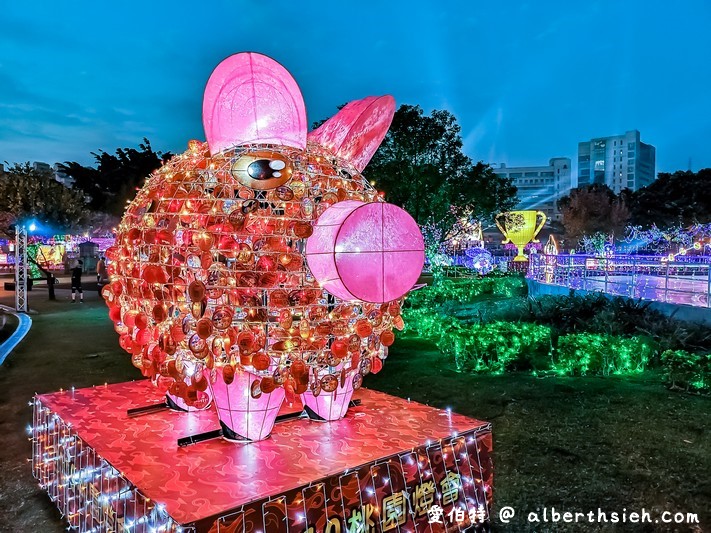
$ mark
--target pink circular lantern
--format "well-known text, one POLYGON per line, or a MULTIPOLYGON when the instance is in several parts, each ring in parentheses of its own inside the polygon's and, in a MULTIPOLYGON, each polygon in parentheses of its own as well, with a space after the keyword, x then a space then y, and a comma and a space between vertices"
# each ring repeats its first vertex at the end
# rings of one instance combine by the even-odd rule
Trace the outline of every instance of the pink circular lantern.
POLYGON ((358 300, 375 303, 382 303, 398 299, 412 288, 420 275, 424 262, 424 241, 417 224, 409 214, 397 206, 382 202, 365 203, 353 200, 339 202, 330 207, 320 216, 306 245, 306 256, 309 268, 320 285, 331 294, 343 300, 358 300))

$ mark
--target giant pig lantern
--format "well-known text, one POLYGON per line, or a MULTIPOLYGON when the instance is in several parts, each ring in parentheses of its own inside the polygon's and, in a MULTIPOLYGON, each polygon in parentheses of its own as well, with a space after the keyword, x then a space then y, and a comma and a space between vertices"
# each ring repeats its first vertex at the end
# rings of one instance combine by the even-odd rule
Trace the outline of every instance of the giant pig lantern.
POLYGON ((202 409, 213 400, 226 438, 259 441, 270 434, 282 403, 300 400, 313 420, 334 420, 344 416, 352 394, 367 373, 379 371, 394 339, 393 329, 402 329, 401 299, 416 282, 424 262, 423 239, 413 219, 401 209, 384 202, 361 173, 383 139, 394 115, 394 100, 389 96, 371 97, 349 103, 316 130, 307 134, 305 105, 296 82, 284 67, 264 55, 244 53, 228 57, 213 71, 204 93, 203 116, 207 143, 191 141, 187 151, 176 156, 151 175, 126 210, 108 255, 110 282, 103 290, 122 347, 132 355, 133 363, 183 409, 202 409))

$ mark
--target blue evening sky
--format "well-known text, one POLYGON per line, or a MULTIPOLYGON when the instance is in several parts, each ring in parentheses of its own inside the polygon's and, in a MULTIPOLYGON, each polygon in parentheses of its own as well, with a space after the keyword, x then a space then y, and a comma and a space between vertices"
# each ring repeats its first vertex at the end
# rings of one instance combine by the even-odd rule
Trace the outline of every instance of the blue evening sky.
POLYGON ((657 146, 657 171, 685 170, 691 157, 693 168, 711 167, 711 4, 704 1, 570 1, 510 2, 396 0, 390 2, 220 1, 23 2, 4 0, 0 3, 0 161, 91 161, 90 152, 137 145, 145 135, 157 150, 183 152, 190 138, 202 138, 201 103, 203 87, 213 67, 231 53, 250 50, 268 54, 287 66, 303 90, 310 122, 333 114, 338 104, 372 94, 393 94, 398 103, 419 104, 427 111, 435 108, 451 110, 459 120, 467 154, 476 160, 512 165, 545 164, 551 156, 576 157, 577 141, 639 129, 643 140, 657 146))

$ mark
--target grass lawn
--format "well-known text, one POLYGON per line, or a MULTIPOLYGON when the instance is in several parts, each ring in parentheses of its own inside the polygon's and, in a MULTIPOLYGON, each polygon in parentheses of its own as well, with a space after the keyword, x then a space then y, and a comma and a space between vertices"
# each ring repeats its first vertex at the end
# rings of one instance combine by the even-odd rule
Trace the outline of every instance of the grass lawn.
MULTIPOLYGON (((710 399, 668 392, 652 373, 635 379, 601 378, 534 378, 529 375, 475 376, 460 374, 428 343, 412 337, 397 340, 382 373, 366 378, 366 386, 492 422, 494 429, 496 507, 513 506, 518 514, 507 527, 494 522, 497 531, 711 531, 711 407, 710 399), (625 524, 614 527, 541 524, 534 529, 519 518, 544 506, 562 511, 642 511, 697 512, 702 526, 695 529, 687 525, 642 527, 625 524)), ((29 463, 30 447, 25 430, 31 416, 27 403, 34 393, 141 378, 121 350, 104 306, 93 293, 87 293, 87 304, 69 304, 67 291, 58 290, 58 302, 46 302, 46 292, 33 292, 29 305, 39 311, 29 335, 0 369, 0 531, 25 532, 61 532, 65 526, 53 504, 32 479, 29 463)))
POLYGON ((383 391, 492 422, 494 438, 494 478, 495 512, 503 506, 512 506, 518 514, 507 526, 494 522, 499 531, 711 531, 711 399, 668 392, 661 384, 660 377, 651 373, 637 378, 535 378, 528 374, 511 374, 499 376, 475 376, 456 372, 453 365, 442 357, 434 345, 417 338, 400 338, 396 342, 382 372, 368 379, 367 386, 383 391), (547 506, 570 512, 586 512, 600 508, 608 513, 648 509, 655 519, 654 510, 698 513, 701 528, 679 525, 643 527, 626 524, 604 527, 579 524, 566 527, 542 524, 535 528, 528 525, 525 515, 547 506))

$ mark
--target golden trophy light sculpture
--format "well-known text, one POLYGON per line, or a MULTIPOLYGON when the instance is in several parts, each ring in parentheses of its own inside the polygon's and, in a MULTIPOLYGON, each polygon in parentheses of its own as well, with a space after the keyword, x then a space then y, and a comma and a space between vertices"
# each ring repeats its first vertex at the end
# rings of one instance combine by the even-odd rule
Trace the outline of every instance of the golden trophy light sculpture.
POLYGON ((513 260, 517 262, 526 261, 527 257, 523 252, 525 246, 530 242, 540 242, 535 238, 546 222, 546 215, 541 211, 526 210, 522 211, 514 211, 498 214, 495 218, 496 225, 505 237, 503 244, 510 242, 517 246, 518 254, 513 260), (537 224, 537 219, 540 215, 541 221, 537 224), (500 219, 503 219, 504 225, 500 224, 500 219))

